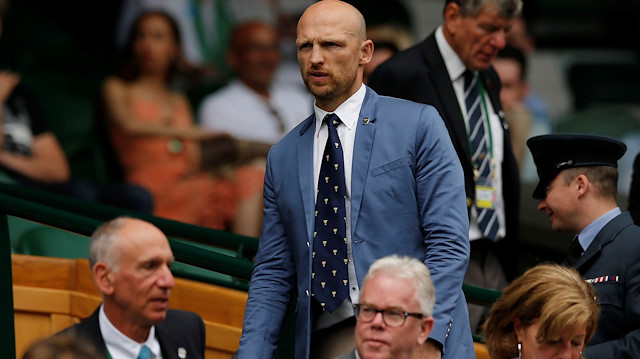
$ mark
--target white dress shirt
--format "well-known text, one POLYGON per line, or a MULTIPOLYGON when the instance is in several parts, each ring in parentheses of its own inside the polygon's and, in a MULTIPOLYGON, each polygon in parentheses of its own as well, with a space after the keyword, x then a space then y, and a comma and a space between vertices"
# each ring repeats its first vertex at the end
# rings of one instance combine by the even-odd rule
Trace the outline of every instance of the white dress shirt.
MULTIPOLYGON (((494 206, 497 214, 500 227, 497 233, 497 239, 505 238, 506 230, 504 201, 502 183, 502 164, 504 157, 504 129, 499 117, 495 112, 492 106, 491 101, 485 92, 483 100, 486 107, 482 106, 482 111, 486 118, 488 117, 491 130, 492 154, 495 164, 492 170, 495 175, 493 179, 492 184, 496 192, 496 202, 494 206)), ((468 133, 468 116, 465 102, 464 91, 464 73, 467 68, 448 43, 445 38, 441 26, 436 29, 435 35, 437 44, 444 61, 465 121, 465 125, 468 133)), ((472 205, 469 226, 469 238, 471 241, 483 238, 484 236, 479 228, 477 218, 478 216, 476 207, 472 205)), ((475 76, 479 76, 476 71, 475 76)))
POLYGON ((102 304, 99 311, 99 325, 101 333, 111 359, 128 359, 137 358, 142 346, 145 345, 150 349, 151 355, 150 359, 162 359, 160 344, 155 336, 155 327, 151 327, 148 337, 144 343, 139 343, 128 337, 117 329, 108 319, 104 311, 102 304))
POLYGON ((201 126, 207 129, 225 132, 238 139, 273 144, 277 143, 283 136, 312 113, 312 105, 313 97, 307 92, 300 91, 292 86, 280 85, 272 86, 268 100, 257 93, 239 80, 234 80, 223 88, 207 96, 199 107, 198 120, 201 126), (281 129, 281 121, 284 128, 281 129))
MULTIPOLYGON (((347 216, 346 226, 348 267, 349 285, 349 300, 345 300, 333 313, 325 312, 319 318, 314 329, 320 329, 328 327, 354 315, 352 303, 359 303, 359 288, 355 271, 351 241, 350 197, 352 166, 357 123, 366 92, 364 83, 351 97, 344 102, 333 112, 339 117, 343 124, 336 128, 339 136, 343 151, 346 191, 347 198, 345 207, 347 216)), ((314 104, 314 109, 316 120, 313 154, 314 162, 314 189, 316 194, 322 158, 328 135, 328 127, 323 121, 324 117, 331 113, 321 109, 314 104)))

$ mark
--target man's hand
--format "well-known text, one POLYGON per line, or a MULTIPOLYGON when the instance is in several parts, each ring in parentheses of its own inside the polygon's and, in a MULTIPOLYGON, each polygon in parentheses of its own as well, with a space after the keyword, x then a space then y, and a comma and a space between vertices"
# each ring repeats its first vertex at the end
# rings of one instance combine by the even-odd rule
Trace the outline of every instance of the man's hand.
POLYGON ((442 355, 441 346, 439 343, 429 338, 422 346, 415 350, 413 355, 413 359, 440 359, 442 355))

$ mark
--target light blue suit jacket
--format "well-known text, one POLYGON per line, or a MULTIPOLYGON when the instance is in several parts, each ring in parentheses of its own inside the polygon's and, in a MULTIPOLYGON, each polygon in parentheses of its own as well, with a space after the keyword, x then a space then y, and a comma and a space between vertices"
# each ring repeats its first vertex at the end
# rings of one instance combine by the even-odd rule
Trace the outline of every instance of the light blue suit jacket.
MULTIPOLYGON (((436 289, 435 324, 431 337, 444 345, 444 358, 466 359, 475 357, 462 284, 469 257, 468 219, 462 169, 443 122, 434 108, 430 106, 378 95, 368 87, 357 124, 353 157, 351 195, 351 235, 355 269, 360 286, 371 263, 377 259, 392 254, 406 255, 422 259, 429 268, 436 289)), ((308 358, 311 330, 310 292, 315 202, 313 168, 313 151, 315 118, 313 114, 285 136, 269 153, 264 188, 264 221, 250 286, 238 358, 272 358, 281 332, 287 306, 297 289, 296 358, 308 358)))

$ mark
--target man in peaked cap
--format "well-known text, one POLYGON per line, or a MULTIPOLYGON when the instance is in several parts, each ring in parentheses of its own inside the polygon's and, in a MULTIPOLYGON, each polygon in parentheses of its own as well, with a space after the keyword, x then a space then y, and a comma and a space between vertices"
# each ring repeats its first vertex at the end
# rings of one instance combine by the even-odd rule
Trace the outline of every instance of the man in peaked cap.
POLYGON ((640 350, 640 228, 634 224, 628 212, 622 213, 616 202, 618 173, 617 162, 626 151, 625 143, 606 137, 581 134, 553 134, 530 138, 527 142, 537 168, 539 182, 533 193, 533 197, 539 200, 538 209, 546 212, 550 219, 554 230, 572 233, 576 235, 565 263, 576 268, 586 280, 594 285, 601 309, 598 326, 593 339, 589 342, 584 354, 585 358, 636 358, 640 350))

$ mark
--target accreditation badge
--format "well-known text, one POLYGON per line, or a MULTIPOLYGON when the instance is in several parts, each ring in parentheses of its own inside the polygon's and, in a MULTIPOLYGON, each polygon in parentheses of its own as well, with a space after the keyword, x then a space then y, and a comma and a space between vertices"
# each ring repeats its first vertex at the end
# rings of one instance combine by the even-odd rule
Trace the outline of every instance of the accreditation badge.
POLYGON ((477 181, 476 184, 476 207, 479 209, 494 209, 495 205, 497 201, 497 193, 496 188, 492 185, 491 181, 477 181))

